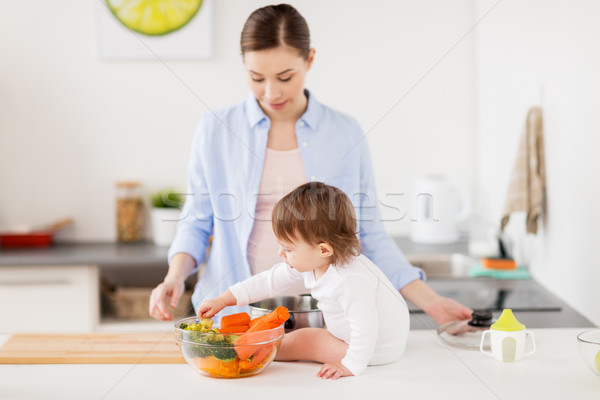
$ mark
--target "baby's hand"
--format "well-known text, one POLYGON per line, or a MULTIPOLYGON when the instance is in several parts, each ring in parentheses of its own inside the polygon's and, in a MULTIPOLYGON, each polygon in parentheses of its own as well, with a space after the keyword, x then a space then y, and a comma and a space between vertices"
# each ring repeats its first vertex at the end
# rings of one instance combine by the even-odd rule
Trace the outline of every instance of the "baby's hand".
POLYGON ((202 302, 198 310, 197 314, 199 318, 210 318, 227 306, 231 306, 236 304, 237 302, 236 298, 233 295, 229 289, 217 297, 206 301, 202 302))
POLYGON ((220 311, 225 307, 216 299, 212 299, 203 301, 198 309, 197 314, 199 318, 210 318, 220 311))
POLYGON ((340 378, 340 377, 353 376, 351 372, 341 364, 324 364, 321 368, 317 376, 326 379, 332 379, 334 380, 340 378))

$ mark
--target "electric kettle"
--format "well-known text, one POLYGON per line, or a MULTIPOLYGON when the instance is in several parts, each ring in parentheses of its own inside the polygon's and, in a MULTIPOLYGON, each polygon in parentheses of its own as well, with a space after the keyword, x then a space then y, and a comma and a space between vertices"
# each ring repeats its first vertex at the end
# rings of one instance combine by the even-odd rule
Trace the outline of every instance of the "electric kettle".
POLYGON ((428 244, 448 244, 458 241, 460 236, 459 224, 470 215, 470 200, 465 188, 440 175, 430 175, 425 177, 413 178, 411 185, 411 196, 410 205, 411 209, 410 232, 409 237, 412 242, 428 244))

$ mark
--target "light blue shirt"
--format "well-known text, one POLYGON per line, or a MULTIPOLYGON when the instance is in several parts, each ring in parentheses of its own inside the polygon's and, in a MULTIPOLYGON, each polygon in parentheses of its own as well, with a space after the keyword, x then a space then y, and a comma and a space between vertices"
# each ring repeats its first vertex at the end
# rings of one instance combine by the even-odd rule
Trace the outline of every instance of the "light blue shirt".
MULTIPOLYGON (((213 239, 204 272, 195 288, 192 301, 196 309, 203 300, 216 297, 234 284, 250 277, 251 273, 247 257, 248 240, 251 232, 266 150, 270 121, 251 93, 245 102, 203 115, 194 136, 188 173, 188 195, 178 227, 176 236, 169 250, 169 258, 178 253, 188 253, 200 264, 204 260, 210 235, 213 239)), ((352 118, 321 104, 307 90, 308 100, 307 110, 296 123, 296 136, 308 181, 321 181, 339 188, 345 192, 353 202, 357 216, 360 241, 363 253, 377 265, 398 289, 415 280, 424 277, 421 270, 411 266, 385 230, 381 221, 369 149, 359 124, 352 118)))

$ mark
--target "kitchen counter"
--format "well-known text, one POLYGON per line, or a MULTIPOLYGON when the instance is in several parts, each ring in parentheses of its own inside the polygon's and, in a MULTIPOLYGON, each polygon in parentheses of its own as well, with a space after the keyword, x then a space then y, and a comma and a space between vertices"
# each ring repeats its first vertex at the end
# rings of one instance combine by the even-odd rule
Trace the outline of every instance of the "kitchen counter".
MULTIPOLYGON (((98 275, 106 281, 116 285, 153 287, 163 279, 168 268, 167 261, 168 247, 155 245, 149 242, 126 244, 106 242, 102 243, 58 243, 46 248, 0 249, 0 273, 8 268, 35 267, 43 268, 57 266, 69 268, 69 266, 91 266, 99 270, 98 275)), ((554 310, 539 312, 528 312, 519 310, 518 316, 527 325, 535 328, 546 327, 593 326, 590 322, 565 303, 543 289, 534 280, 527 281, 514 281, 513 285, 526 289, 535 294, 545 294, 544 298, 555 298, 551 303, 560 306, 560 311, 554 310)), ((441 245, 415 244, 406 237, 394 237, 396 244, 408 255, 439 254, 468 254, 468 242, 463 240, 453 244, 441 245)), ((458 280, 437 280, 431 279, 427 282, 437 291, 462 302, 461 294, 467 286, 478 285, 478 291, 487 290, 483 281, 476 282, 470 278, 459 284, 458 280)), ((429 329, 435 327, 435 323, 427 315, 412 312, 411 317, 411 329, 429 329)), ((497 281, 495 285, 505 285, 511 282, 497 281)), ((39 273, 35 272, 36 282, 39 273)), ((480 307, 480 305, 469 305, 473 307, 480 307)), ((490 295, 490 299, 496 296, 490 295)))
POLYGON ((19 266, 90 265, 96 265, 102 268, 116 268, 125 266, 133 268, 142 268, 155 267, 166 268, 168 246, 158 246, 150 242, 126 243, 101 242, 103 243, 57 243, 45 248, 0 248, 0 266, 19 266))
MULTIPOLYGON (((368 368, 362 375, 333 381, 315 378, 319 364, 300 362, 275 362, 263 373, 255 377, 233 380, 215 379, 201 376, 187 365, 0 365, 0 399, 62 399, 190 398, 207 395, 222 398, 299 399, 344 398, 476 399, 529 400, 534 398, 596 400, 600 394, 600 377, 594 375, 583 362, 578 352, 576 335, 586 329, 578 328, 560 329, 534 329, 537 347, 536 354, 515 363, 502 363, 475 351, 448 347, 440 341, 434 331, 428 330, 411 331, 406 351, 402 359, 393 364, 368 368)), ((9 337, 0 335, 0 343, 9 337)))
MULTIPOLYGON (((57 243, 45 248, 0 248, 0 266, 41 265, 97 265, 102 268, 112 268, 125 266, 132 267, 146 268, 150 266, 162 267, 166 266, 168 246, 158 246, 150 242, 129 243, 100 242, 96 243, 57 243)), ((412 243, 407 237, 394 237, 395 241, 405 254, 467 253, 467 243, 463 241, 455 244, 445 245, 428 245, 412 243)))
MULTIPOLYGON (((533 279, 519 280, 499 280, 488 278, 466 278, 462 279, 449 279, 429 280, 427 284, 439 294, 452 298, 473 309, 492 309, 494 321, 500 316, 502 309, 509 308, 513 310, 517 318, 529 328, 557 328, 577 326, 582 327, 594 327, 593 323, 579 313, 568 304, 547 290, 533 279), (498 293, 504 293, 505 298, 501 300, 498 293)), ((436 323, 428 315, 409 304, 410 311, 411 329, 431 329, 436 327, 436 323)))

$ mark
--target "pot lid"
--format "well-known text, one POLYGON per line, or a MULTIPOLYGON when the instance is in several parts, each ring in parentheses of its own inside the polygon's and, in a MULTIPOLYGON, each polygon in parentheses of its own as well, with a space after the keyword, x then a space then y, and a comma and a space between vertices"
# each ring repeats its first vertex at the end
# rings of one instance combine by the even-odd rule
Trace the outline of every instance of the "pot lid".
MULTIPOLYGON (((475 310, 472 314, 471 320, 464 320, 452 321, 442 325, 438 328, 437 332, 441 340, 449 345, 454 347, 475 350, 479 350, 481 342, 481 338, 484 331, 489 330, 492 322, 492 310, 475 310)), ((490 350, 489 344, 484 344, 484 350, 490 350)))

